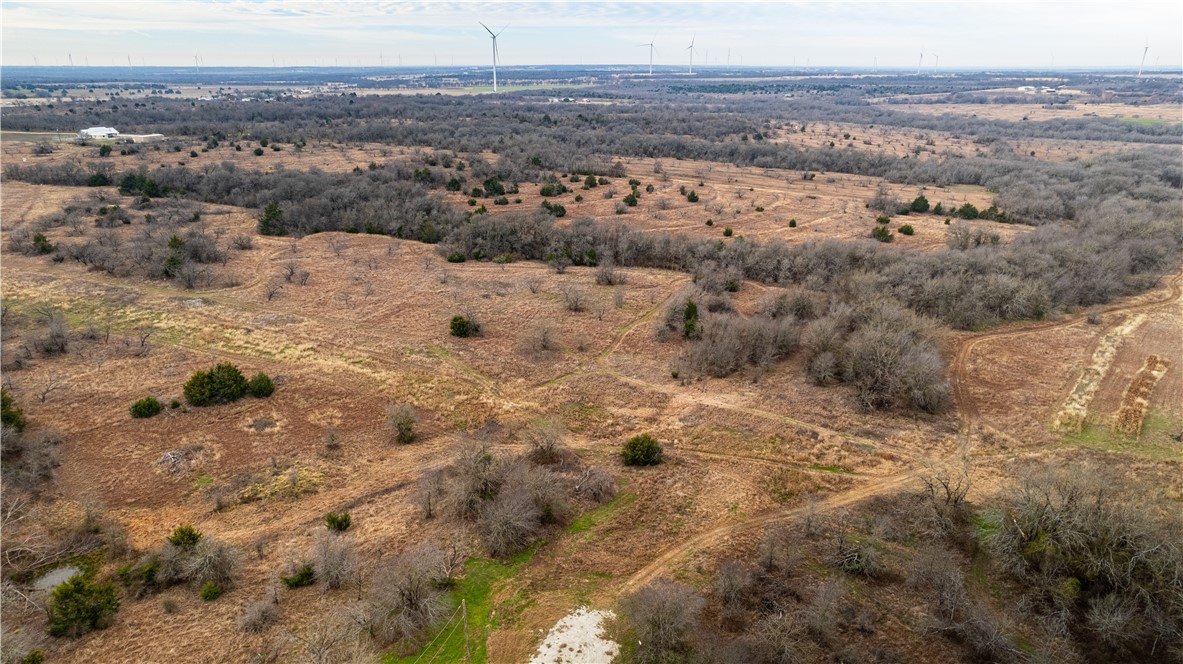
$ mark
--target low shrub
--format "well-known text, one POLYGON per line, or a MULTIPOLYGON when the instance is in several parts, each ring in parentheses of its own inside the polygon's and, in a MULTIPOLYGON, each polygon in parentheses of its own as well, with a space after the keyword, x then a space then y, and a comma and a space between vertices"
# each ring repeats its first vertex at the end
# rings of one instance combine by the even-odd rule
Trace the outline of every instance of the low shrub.
POLYGON ((898 228, 898 232, 904 235, 910 236, 914 234, 914 230, 913 226, 909 225, 903 225, 898 228))
POLYGON ((450 331, 452 336, 464 338, 471 336, 478 331, 474 327, 473 322, 461 315, 456 315, 451 319, 450 326, 450 331))
POLYGON ((202 538, 202 533, 190 525, 184 524, 174 529, 173 533, 165 539, 168 543, 182 550, 192 550, 202 538))
POLYGON ((156 398, 149 396, 136 401, 130 407, 130 413, 133 418, 150 418, 160 413, 163 407, 156 398))
POLYGON ((882 225, 878 225, 871 231, 871 237, 883 243, 890 243, 894 236, 887 226, 882 225))
POLYGON ((629 439, 622 448, 621 457, 624 464, 631 466, 649 466, 661 464, 663 452, 659 443, 649 434, 645 433, 629 439))
POLYGON ((32 240, 34 251, 38 254, 48 254, 52 253, 56 250, 56 246, 49 242, 46 236, 41 233, 35 233, 32 240))
POLYGON ((202 587, 200 593, 201 599, 207 602, 211 602, 219 598, 224 590, 216 583, 212 581, 207 581, 202 587))
POLYGON ((239 626, 242 631, 256 633, 263 631, 278 620, 279 614, 277 603, 267 599, 262 599, 247 606, 239 621, 239 626))
POLYGON ((112 617, 119 608, 119 599, 115 587, 110 582, 98 583, 82 574, 77 574, 52 591, 47 611, 49 622, 49 633, 53 636, 77 636, 93 629, 102 629, 108 626, 112 617))
POLYGON ((410 444, 414 439, 414 427, 416 423, 416 415, 413 407, 404 404, 389 407, 387 413, 387 428, 393 435, 396 442, 400 444, 410 444))
POLYGON ((15 401, 6 389, 0 388, 0 420, 4 427, 10 427, 19 432, 23 431, 26 425, 26 421, 20 408, 15 405, 15 401))
POLYGON ((275 390, 274 382, 265 374, 261 372, 253 377, 248 383, 248 391, 250 395, 259 398, 264 398, 270 396, 275 390))
POLYGON ((183 393, 186 399, 191 405, 201 407, 217 404, 228 403, 238 400, 246 394, 249 388, 247 380, 236 366, 230 363, 222 363, 207 371, 196 371, 183 387, 183 393))
POLYGON ((311 563, 307 563, 299 567, 291 576, 280 576, 281 581, 289 590, 314 584, 316 580, 314 568, 311 563))
POLYGON ((324 520, 327 528, 332 531, 341 532, 348 530, 351 525, 351 514, 347 511, 343 511, 339 513, 330 512, 325 515, 324 520))

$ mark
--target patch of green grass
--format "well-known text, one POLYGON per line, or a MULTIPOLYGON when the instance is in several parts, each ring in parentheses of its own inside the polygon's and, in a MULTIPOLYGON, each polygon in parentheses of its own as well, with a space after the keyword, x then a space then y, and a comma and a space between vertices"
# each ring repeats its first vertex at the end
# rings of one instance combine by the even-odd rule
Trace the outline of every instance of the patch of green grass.
POLYGON ((587 512, 576 519, 568 526, 567 532, 573 534, 585 533, 600 524, 612 520, 617 515, 619 511, 635 502, 638 496, 634 493, 622 491, 610 502, 587 512))
MULTIPOLYGON (((532 548, 504 561, 481 558, 470 558, 465 565, 465 576, 456 583, 448 598, 451 607, 458 607, 463 599, 466 609, 469 637, 468 642, 472 655, 471 661, 478 664, 487 661, 487 637, 498 625, 502 615, 502 610, 493 616, 492 598, 498 586, 515 575, 521 567, 529 562, 537 550, 532 548)), ((384 659, 385 664, 409 664, 432 661, 449 662, 466 662, 467 652, 463 627, 454 630, 461 616, 455 615, 456 620, 444 625, 426 640, 430 645, 422 651, 401 658, 391 654, 384 659)), ((517 594, 505 604, 508 608, 519 611, 527 606, 529 601, 523 596, 521 602, 515 601, 517 594)))
POLYGON ((851 469, 836 465, 819 465, 815 464, 808 467, 811 469, 817 471, 841 474, 852 474, 851 469))
POLYGON ((194 488, 199 489, 204 489, 214 485, 214 478, 207 474, 202 474, 195 479, 193 483, 194 488))
POLYGON ((1160 411, 1150 411, 1145 418, 1139 437, 1129 436, 1116 432, 1108 425, 1085 422, 1079 432, 1067 432, 1063 434, 1063 441, 1066 445, 1082 447, 1104 452, 1126 454, 1137 457, 1163 461, 1183 461, 1183 445, 1174 437, 1183 435, 1183 417, 1160 411))
POLYGON ((980 513, 975 513, 970 518, 970 522, 974 525, 978 541, 984 543, 998 530, 999 524, 988 516, 980 513))
POLYGON ((430 356, 444 358, 450 357, 452 354, 450 350, 437 344, 433 344, 428 347, 428 352, 430 356))

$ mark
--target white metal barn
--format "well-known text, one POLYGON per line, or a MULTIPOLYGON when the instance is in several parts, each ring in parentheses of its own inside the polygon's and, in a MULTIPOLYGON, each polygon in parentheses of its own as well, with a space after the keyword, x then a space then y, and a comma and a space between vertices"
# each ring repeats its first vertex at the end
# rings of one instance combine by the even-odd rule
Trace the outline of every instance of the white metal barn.
POLYGON ((108 127, 91 127, 79 131, 78 136, 81 139, 108 139, 117 137, 119 133, 116 129, 108 127))

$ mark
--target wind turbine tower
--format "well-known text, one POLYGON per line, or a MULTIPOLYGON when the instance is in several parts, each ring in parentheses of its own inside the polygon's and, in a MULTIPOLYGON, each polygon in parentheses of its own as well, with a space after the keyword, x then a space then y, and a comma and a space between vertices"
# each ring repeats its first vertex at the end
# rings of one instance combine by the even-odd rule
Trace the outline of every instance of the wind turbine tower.
POLYGON ((1137 76, 1139 79, 1142 75, 1145 61, 1148 51, 1149 47, 1148 41, 1144 48, 1143 56, 1142 57, 1137 76))
POLYGON ((651 38, 651 42, 638 45, 641 46, 648 46, 650 51, 649 66, 649 75, 652 76, 653 74, 653 56, 655 48, 654 42, 651 38))
POLYGON ((917 66, 916 74, 919 75, 921 70, 922 65, 924 56, 923 47, 922 48, 919 57, 918 68, 917 66))
POLYGON ((504 31, 504 27, 496 33, 494 33, 486 26, 482 23, 478 22, 484 27, 489 34, 492 40, 493 62, 493 92, 497 93, 497 62, 498 58, 497 37, 504 31))
POLYGON ((933 65, 934 72, 938 67, 939 69, 939 55, 937 54, 929 54, 934 57, 935 61, 934 66, 933 65))
POLYGON ((692 40, 687 50, 690 52, 690 57, 689 74, 693 74, 693 67, 694 47, 694 43, 696 36, 696 34, 692 36, 692 40))

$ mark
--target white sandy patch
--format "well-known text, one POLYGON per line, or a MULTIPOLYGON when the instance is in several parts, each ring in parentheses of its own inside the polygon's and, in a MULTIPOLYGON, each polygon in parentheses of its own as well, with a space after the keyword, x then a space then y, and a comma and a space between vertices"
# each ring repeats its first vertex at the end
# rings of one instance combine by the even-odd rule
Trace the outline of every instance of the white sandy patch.
POLYGON ((602 621, 615 615, 610 611, 596 611, 583 607, 561 619, 550 631, 540 646, 537 654, 530 660, 530 664, 609 664, 619 652, 619 645, 603 636, 602 621))

